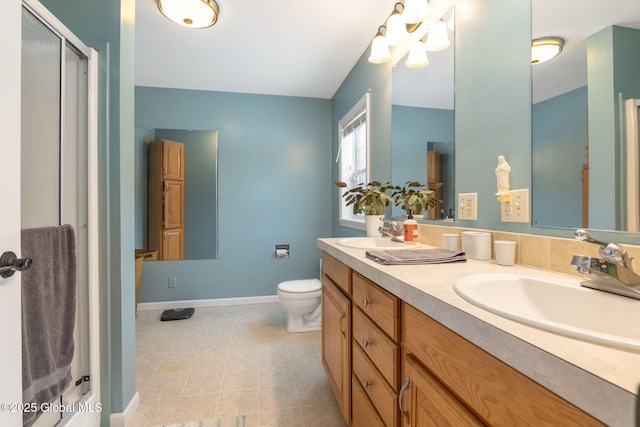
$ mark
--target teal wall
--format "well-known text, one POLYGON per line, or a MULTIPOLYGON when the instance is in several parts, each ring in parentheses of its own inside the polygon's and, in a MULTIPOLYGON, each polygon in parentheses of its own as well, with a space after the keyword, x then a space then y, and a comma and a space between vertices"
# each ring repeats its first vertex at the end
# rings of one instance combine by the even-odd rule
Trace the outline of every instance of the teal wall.
MULTIPOLYGON (((369 52, 368 48, 361 56, 336 93, 331 101, 331 156, 330 165, 332 172, 329 182, 331 190, 332 216, 332 236, 361 236, 365 234, 364 230, 360 230, 340 226, 338 222, 338 199, 342 193, 332 182, 338 181, 338 168, 335 162, 338 146, 338 123, 342 118, 362 97, 366 92, 370 90, 370 132, 369 173, 370 179, 380 181, 391 180, 392 157, 391 140, 391 116, 392 112, 391 97, 391 67, 390 63, 375 65, 368 62, 369 52)), ((390 207, 387 211, 387 217, 392 213, 390 207)))
POLYGON ((103 424, 108 425, 109 413, 122 412, 135 394, 134 258, 133 185, 133 174, 134 28, 135 0, 106 1, 90 0, 71 0, 67 1, 43 0, 43 4, 87 45, 98 50, 100 57, 99 133, 99 186, 101 257, 100 263, 101 335, 101 400, 105 409, 102 414, 103 424))
POLYGON ((500 223, 500 204, 496 199, 497 183, 495 173, 499 155, 504 155, 511 166, 510 180, 512 189, 531 189, 531 74, 530 55, 531 33, 531 0, 460 0, 456 2, 455 117, 456 169, 456 193, 478 193, 478 221, 456 220, 458 226, 526 232, 530 230, 530 224, 500 223))
POLYGON ((331 176, 330 172, 331 104, 329 100, 143 87, 136 87, 135 118, 137 128, 208 129, 218 131, 219 159, 218 209, 219 213, 219 260, 146 262, 140 289, 140 302, 149 302, 276 295, 277 283, 287 280, 317 277, 320 252, 316 246, 316 238, 331 235, 331 176), (275 244, 290 243, 290 258, 274 258, 275 244), (168 289, 168 276, 176 277, 176 289, 168 289))
POLYGON ((581 227, 582 221, 582 165, 587 162, 587 85, 533 105, 533 147, 532 151, 533 173, 532 216, 534 225, 581 227))
MULTIPOLYGON (((454 110, 424 108, 392 105, 392 184, 397 185, 403 185, 408 181, 418 181, 426 185, 427 179, 427 151, 433 149, 448 153, 441 157, 444 187, 442 188, 443 194, 448 194, 444 208, 446 213, 455 206, 453 195, 454 187, 453 167, 454 163, 453 155, 454 135, 454 110), (446 147, 445 151, 438 147, 446 147), (431 142, 431 148, 427 144, 431 142)), ((399 216, 404 214, 402 206, 392 208, 393 216, 399 216)))

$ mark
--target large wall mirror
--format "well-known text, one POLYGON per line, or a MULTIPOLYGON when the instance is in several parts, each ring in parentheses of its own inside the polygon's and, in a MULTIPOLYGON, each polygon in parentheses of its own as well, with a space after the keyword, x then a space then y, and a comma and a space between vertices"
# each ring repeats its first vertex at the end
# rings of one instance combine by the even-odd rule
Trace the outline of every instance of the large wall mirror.
MULTIPOLYGON (((443 21, 448 24, 448 36, 451 44, 448 48, 437 52, 427 52, 429 64, 421 68, 409 68, 403 64, 404 58, 392 69, 392 182, 396 185, 402 185, 407 181, 418 181, 436 189, 438 197, 443 203, 429 214, 425 214, 425 219, 441 220, 455 216, 454 161, 454 61, 455 55, 453 13, 453 9, 443 17, 443 21), (432 166, 435 159, 439 171, 432 170, 430 174, 427 166, 430 155, 432 166)), ((399 207, 394 207, 393 216, 399 217, 405 212, 399 207)))
POLYGON ((205 130, 157 129, 137 128, 135 133, 136 153, 136 234, 135 238, 136 248, 143 249, 157 249, 149 247, 148 224, 148 185, 149 145, 151 141, 162 139, 183 143, 184 147, 184 233, 184 260, 218 259, 218 211, 217 207, 218 187, 218 132, 205 130))
POLYGON ((548 62, 532 65, 533 112, 532 163, 532 226, 584 228, 632 232, 640 232, 640 197, 638 157, 638 99, 640 95, 640 11, 637 0, 612 0, 608 2, 535 0, 533 4, 532 39, 553 36, 565 39, 563 52, 548 62))

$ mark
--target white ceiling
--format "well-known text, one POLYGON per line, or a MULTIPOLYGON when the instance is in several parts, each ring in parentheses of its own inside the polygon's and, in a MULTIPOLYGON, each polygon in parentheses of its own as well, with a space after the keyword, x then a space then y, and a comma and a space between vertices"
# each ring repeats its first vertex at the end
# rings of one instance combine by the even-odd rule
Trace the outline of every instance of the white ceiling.
MULTIPOLYGON (((318 1, 284 0, 219 0, 220 12, 219 22, 209 29, 197 30, 184 28, 167 20, 159 11, 155 0, 137 0, 136 5, 136 85, 147 86, 330 99, 369 44, 376 31, 392 10, 395 0, 330 0, 318 1)), ((585 37, 611 24, 640 28, 640 0, 533 0, 533 38, 544 36, 559 36, 566 39, 565 51, 551 62, 534 66, 535 96, 538 101, 586 84, 585 37)), ((431 65, 423 69, 409 70, 400 63, 394 70, 394 103, 439 108, 453 108, 453 48, 443 52, 430 54, 431 65)))

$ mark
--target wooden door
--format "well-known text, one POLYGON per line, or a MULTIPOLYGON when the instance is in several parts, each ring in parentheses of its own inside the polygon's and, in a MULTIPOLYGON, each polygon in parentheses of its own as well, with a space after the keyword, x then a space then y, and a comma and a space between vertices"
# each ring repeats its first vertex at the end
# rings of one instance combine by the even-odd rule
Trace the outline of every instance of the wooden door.
POLYGON ((405 377, 400 397, 403 424, 412 427, 435 427, 482 426, 483 424, 453 395, 410 355, 406 355, 404 368, 405 377))
POLYGON ((184 144, 179 142, 175 142, 167 140, 163 140, 162 148, 163 152, 162 156, 163 162, 163 179, 168 180, 184 181, 184 144))
POLYGON ((174 229, 168 229, 163 231, 162 246, 162 260, 180 260, 184 258, 184 234, 182 228, 178 228, 174 229))
POLYGON ((184 187, 183 182, 177 181, 165 181, 164 202, 163 228, 166 229, 182 228, 184 225, 184 187))
POLYGON ((346 423, 351 425, 351 306, 350 301, 333 283, 327 276, 323 275, 322 282, 322 362, 346 423))

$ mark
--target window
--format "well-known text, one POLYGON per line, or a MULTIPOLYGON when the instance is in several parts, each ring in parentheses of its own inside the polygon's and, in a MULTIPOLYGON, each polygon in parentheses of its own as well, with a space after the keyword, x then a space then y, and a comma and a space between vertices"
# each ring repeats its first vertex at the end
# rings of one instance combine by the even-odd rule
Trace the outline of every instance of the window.
MULTIPOLYGON (((368 155, 369 140, 368 119, 369 93, 366 93, 340 121, 338 125, 339 143, 337 163, 339 161, 339 180, 346 183, 349 189, 361 184, 369 183, 368 166, 369 162, 368 155)), ((340 225, 356 228, 364 229, 364 214, 353 214, 352 206, 346 207, 342 195, 345 189, 340 189, 339 220, 340 225)))

